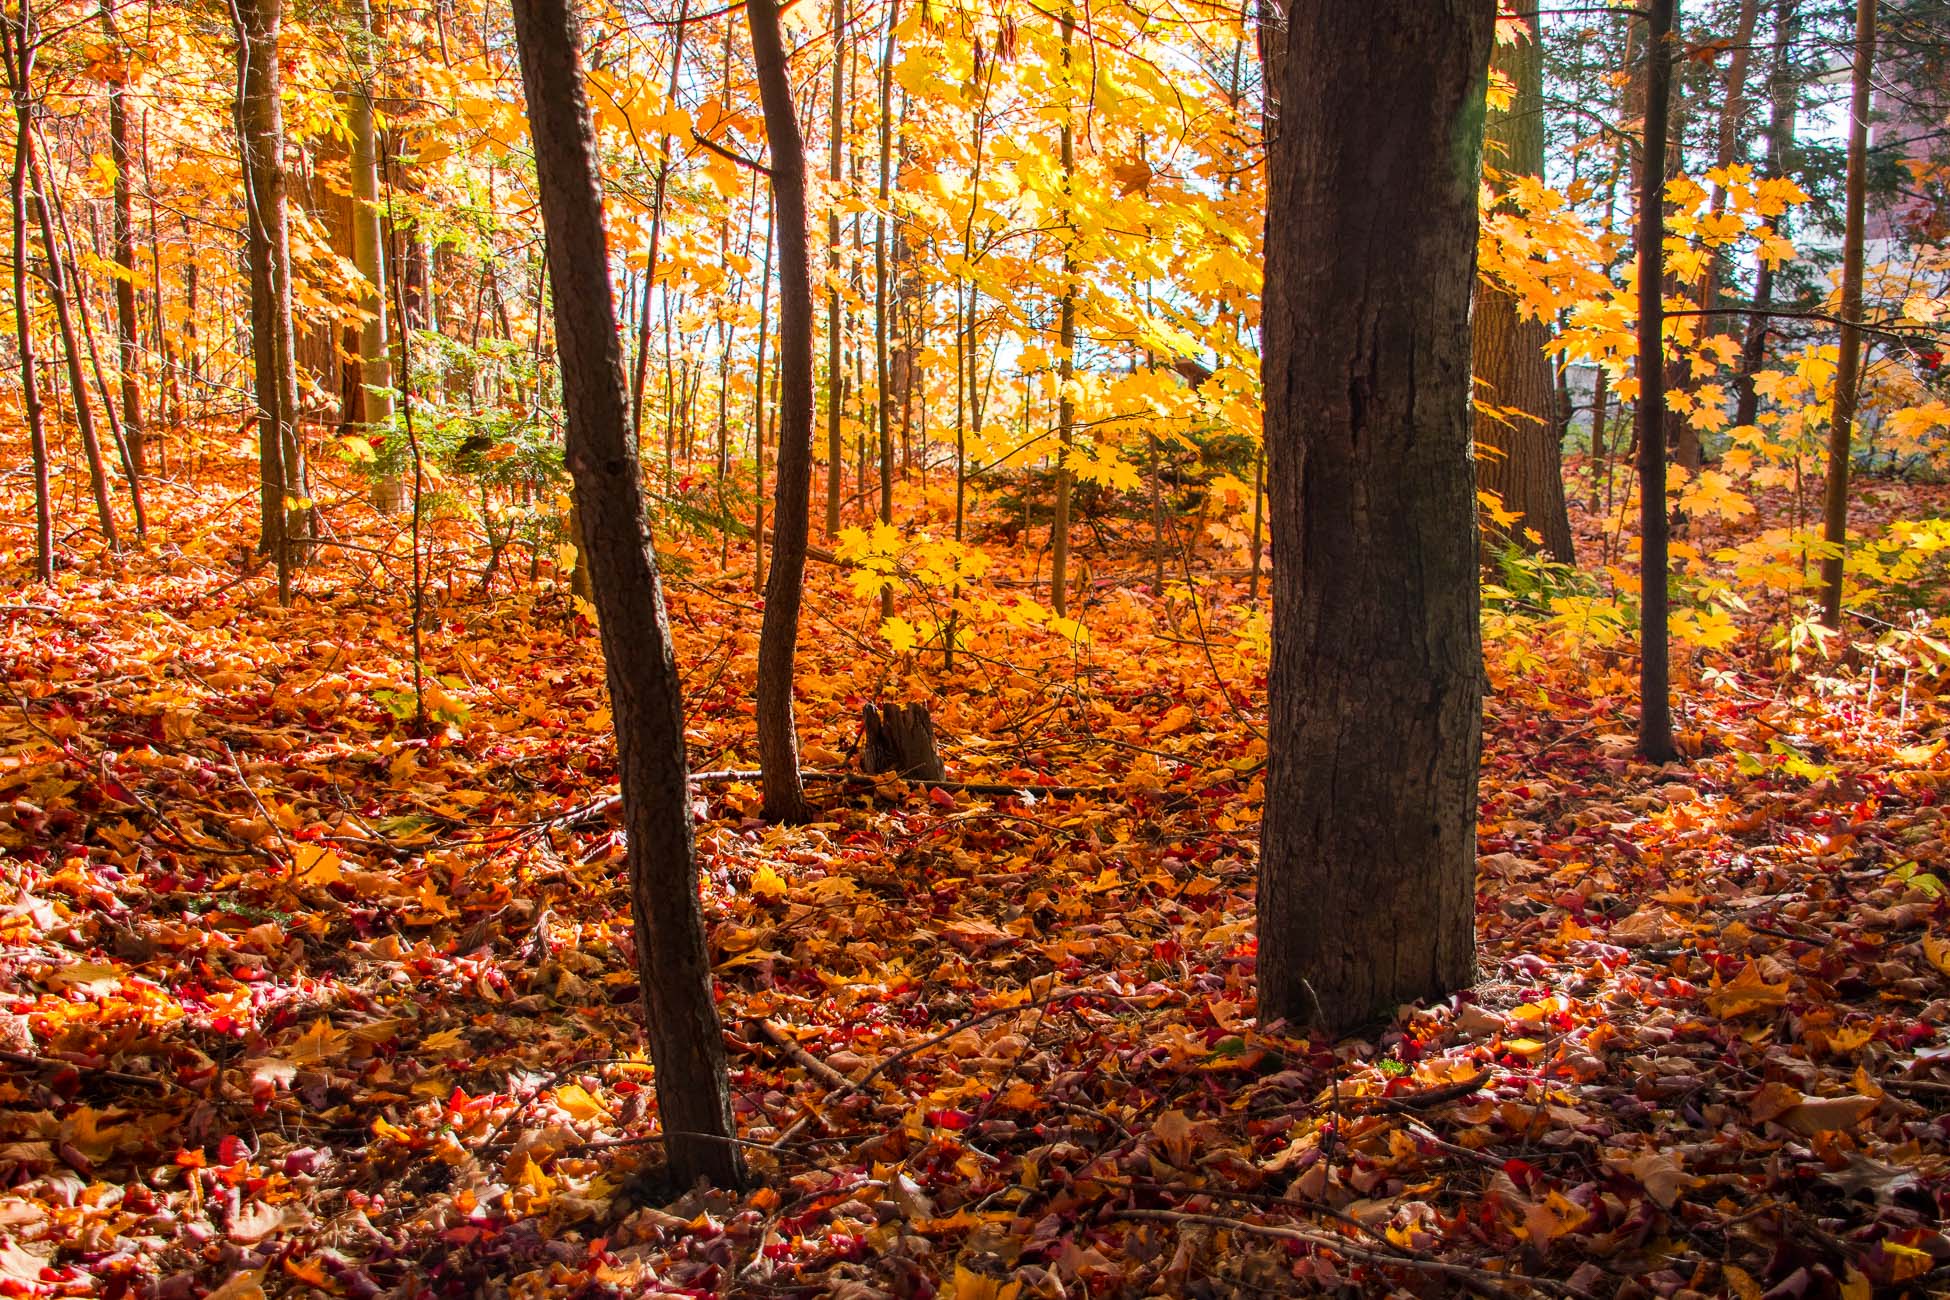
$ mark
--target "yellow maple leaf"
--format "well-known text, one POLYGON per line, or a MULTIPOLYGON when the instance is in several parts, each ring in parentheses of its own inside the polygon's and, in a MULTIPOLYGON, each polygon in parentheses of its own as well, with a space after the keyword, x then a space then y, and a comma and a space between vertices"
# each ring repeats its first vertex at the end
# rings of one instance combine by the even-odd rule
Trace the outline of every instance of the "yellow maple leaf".
POLYGON ((1709 1010, 1721 1019, 1730 1019, 1757 1012, 1777 1010, 1786 1005, 1790 983, 1785 980, 1778 984, 1767 983, 1756 965, 1750 960, 1733 981, 1720 984, 1706 994, 1704 1000, 1709 1010))

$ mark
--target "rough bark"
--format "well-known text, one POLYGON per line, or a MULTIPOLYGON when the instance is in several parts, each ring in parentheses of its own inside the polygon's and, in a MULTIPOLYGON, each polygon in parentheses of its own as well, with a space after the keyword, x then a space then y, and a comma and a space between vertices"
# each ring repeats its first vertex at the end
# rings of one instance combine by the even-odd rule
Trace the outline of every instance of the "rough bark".
POLYGON ((1664 222, 1663 204, 1671 91, 1676 0, 1650 0, 1645 62, 1643 135, 1638 167, 1640 218, 1637 255, 1639 304, 1637 373, 1641 384, 1636 407, 1637 466, 1640 480, 1641 578, 1640 753, 1656 763, 1677 757, 1672 738, 1669 695, 1669 574, 1665 416, 1666 369, 1663 344, 1664 222))
POLYGON ((1876 0, 1858 0, 1851 86, 1850 129, 1847 160, 1843 261, 1839 311, 1842 321, 1828 441, 1828 461, 1824 500, 1824 540, 1830 550, 1821 561, 1822 621, 1827 628, 1840 630, 1846 560, 1849 464, 1860 377, 1862 333, 1859 327, 1863 294, 1866 174, 1872 67, 1876 48, 1876 0))
MULTIPOLYGON (((1551 335, 1547 322, 1522 316, 1517 298, 1506 289, 1479 278, 1474 291, 1471 364, 1476 386, 1473 435, 1478 446, 1477 479, 1479 489, 1496 492, 1505 510, 1522 517, 1508 527, 1509 540, 1528 551, 1540 551, 1562 564, 1575 562, 1561 464, 1560 428, 1553 418, 1553 373, 1544 349, 1551 335)), ((1513 81, 1517 92, 1509 110, 1487 112, 1484 167, 1508 178, 1542 175, 1544 154, 1543 58, 1540 42, 1527 37, 1495 49, 1492 65, 1513 81)))
POLYGON ((1456 0, 1402 7, 1386 20, 1335 0, 1289 4, 1279 126, 1270 153, 1263 338, 1274 604, 1273 650, 1268 690, 1269 752, 1258 902, 1260 1016, 1345 1030, 1408 1000, 1437 996, 1474 980, 1474 830, 1481 684, 1474 480, 1469 415, 1469 309, 1475 262, 1479 152, 1495 0, 1456 0))
POLYGON ((893 772, 910 779, 940 781, 947 780, 946 768, 938 752, 932 718, 925 705, 918 703, 880 705, 868 704, 862 705, 862 769, 869 774, 893 772))
POLYGON ((240 62, 237 114, 245 187, 255 395, 259 409, 261 550, 275 556, 281 601, 289 601, 291 572, 307 528, 306 475, 297 426, 297 396, 286 170, 278 47, 283 0, 236 0, 240 62))
POLYGON ((579 510, 582 545, 592 581, 616 732, 638 966, 664 1136, 673 1175, 685 1185, 702 1176, 727 1187, 745 1181, 732 1118, 723 1037, 714 1002, 693 849, 681 692, 645 508, 613 300, 593 128, 583 83, 581 49, 567 0, 514 0, 512 6, 537 167, 566 420, 567 457, 579 510))
POLYGON ((779 292, 779 431, 776 468, 773 550, 758 651, 756 705, 764 816, 771 821, 801 821, 808 815, 800 773, 793 696, 798 629, 808 537, 813 409, 813 313, 808 240, 805 151, 796 115, 775 0, 749 0, 747 11, 770 154, 770 173, 776 213, 779 292))

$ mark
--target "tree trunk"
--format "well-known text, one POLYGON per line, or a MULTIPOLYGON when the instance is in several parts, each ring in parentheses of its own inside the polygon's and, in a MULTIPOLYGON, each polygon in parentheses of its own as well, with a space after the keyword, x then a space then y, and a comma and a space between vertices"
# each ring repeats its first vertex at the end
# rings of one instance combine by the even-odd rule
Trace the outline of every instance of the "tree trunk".
POLYGON ((1646 759, 1663 764, 1677 757, 1672 738, 1669 697, 1667 460, 1664 422, 1666 375, 1663 340, 1664 231, 1663 194, 1665 183, 1676 0, 1650 0, 1646 49, 1643 136, 1639 160, 1638 309, 1638 376, 1640 383, 1635 415, 1641 502, 1641 638, 1639 750, 1646 759))
MULTIPOLYGON (((1477 486, 1497 494, 1505 510, 1522 517, 1509 528, 1509 540, 1526 551, 1540 551, 1562 564, 1575 562, 1562 473, 1559 429, 1553 417, 1553 374, 1544 349, 1551 334, 1544 320, 1524 318, 1515 295, 1480 278, 1474 289, 1471 363, 1476 386, 1472 434, 1478 446, 1477 486)), ((1542 176, 1544 151, 1543 58, 1540 41, 1528 37, 1496 48, 1493 65, 1516 84, 1516 96, 1508 111, 1488 111, 1484 166, 1509 178, 1542 176)))
POLYGON ((925 705, 918 703, 876 705, 868 703, 862 706, 862 770, 870 774, 893 772, 912 780, 944 781, 948 778, 945 765, 939 755, 931 716, 925 705))
POLYGON ((306 528, 306 475, 297 426, 297 394, 290 272, 291 265, 278 46, 282 0, 237 0, 241 92, 237 110, 245 186, 248 255, 250 264, 254 384, 259 413, 261 530, 259 550, 274 555, 281 603, 289 600, 291 575, 306 528))
MULTIPOLYGON (((876 407, 879 461, 880 523, 891 528, 893 515, 893 442, 891 424, 893 405, 890 374, 888 324, 889 299, 888 222, 892 128, 891 106, 892 62, 899 16, 899 0, 891 0, 887 16, 887 29, 880 70, 879 99, 880 119, 878 205, 875 217, 874 273, 875 293, 876 407)), ((880 600, 883 620, 894 615, 894 590, 891 584, 881 587, 880 600)))
POLYGON ((776 212, 779 277, 779 416, 773 551, 758 652, 756 706, 764 816, 770 821, 803 821, 808 815, 800 773, 793 701, 796 649, 808 535, 813 407, 812 362, 813 315, 807 225, 805 151, 796 116, 780 29, 777 0, 749 0, 747 10, 770 153, 770 172, 776 212))
MULTIPOLYGON (((1074 405, 1071 394, 1076 336, 1074 236, 1073 215, 1066 207, 1062 220, 1064 235, 1063 289, 1059 304, 1058 373, 1058 444, 1052 534, 1052 610, 1059 616, 1067 616, 1072 477, 1068 457, 1074 438, 1074 405)), ((1074 140, 1069 111, 1070 93, 1069 72, 1075 25, 1074 12, 1066 6, 1060 16, 1062 35, 1062 75, 1060 81, 1064 98, 1064 117, 1060 127, 1060 155, 1066 204, 1069 200, 1074 174, 1074 140)))
POLYGON ((693 848, 681 691, 645 509, 611 287, 593 130, 583 84, 581 52, 567 0, 513 0, 516 35, 536 157, 547 257, 556 284, 553 305, 566 420, 566 458, 580 511, 581 543, 590 568, 616 733, 639 973, 666 1149, 675 1181, 687 1185, 702 1177, 732 1188, 745 1181, 731 1111, 723 1037, 714 1002, 693 848))
MULTIPOLYGON (((664 218, 665 196, 670 166, 670 135, 667 131, 660 134, 657 147, 658 158, 653 190, 650 236, 648 246, 632 390, 631 415, 633 432, 640 440, 643 421, 643 400, 647 373, 652 301, 664 218)), ((676 16, 672 60, 667 92, 667 102, 675 104, 680 84, 688 14, 688 0, 680 0, 676 16)), ((667 446, 666 471, 670 469, 667 446)))
POLYGON ((48 445, 38 377, 27 282, 28 240, 26 223, 28 160, 32 144, 30 83, 35 47, 31 12, 24 3, 18 19, 0 14, 0 49, 16 118, 16 149, 11 180, 12 218, 12 278, 17 342, 22 370, 22 407, 29 433, 35 498, 36 577, 44 583, 53 580, 53 542, 48 445))
POLYGON ((842 156, 846 125, 844 34, 845 30, 845 0, 833 0, 832 25, 835 41, 832 102, 829 129, 827 244, 828 298, 827 417, 827 473, 824 529, 829 539, 836 537, 841 527, 841 485, 844 456, 842 421, 843 378, 842 367, 842 311, 839 286, 841 268, 839 198, 842 179, 842 156))
POLYGON ((41 167, 39 155, 30 136, 27 155, 28 175, 32 188, 31 203, 43 241, 46 292, 54 306, 65 366, 69 381, 76 423, 83 445, 92 492, 106 545, 112 551, 120 550, 120 538, 110 498, 106 466, 83 373, 81 347, 74 321, 75 310, 86 310, 70 294, 63 253, 55 231, 50 179, 41 167))
MULTIPOLYGON (((362 47, 356 60, 360 80, 342 93, 350 120, 352 197, 351 228, 354 265, 364 280, 361 306, 365 316, 358 330, 360 409, 367 429, 388 425, 394 410, 387 296, 387 261, 383 245, 379 182, 379 141, 374 119, 372 78, 376 75, 375 38, 369 0, 354 0, 358 26, 353 39, 362 47)), ((404 485, 398 476, 389 476, 373 484, 373 503, 383 514, 397 511, 404 503, 404 485)))
MULTIPOLYGON (((114 261, 119 269, 114 288, 117 316, 119 376, 122 426, 134 477, 146 473, 143 406, 137 378, 140 368, 134 275, 135 267, 130 173, 132 165, 124 77, 118 72, 109 85, 108 112, 112 162, 115 170, 112 203, 114 261)), ((108 1, 103 0, 100 13, 104 34, 112 50, 119 45, 119 37, 108 1)))
POLYGON ((1824 501, 1824 540, 1829 549, 1821 564, 1823 624, 1831 629, 1840 630, 1846 560, 1849 464, 1860 374, 1862 335, 1859 326, 1863 296, 1865 196, 1872 67, 1876 49, 1876 0, 1857 0, 1856 25, 1847 162, 1845 228, 1839 313, 1842 318, 1828 445, 1828 462, 1824 501))
POLYGON ((1385 20, 1335 0, 1290 3, 1277 133, 1270 150, 1263 337, 1274 605, 1266 791, 1258 902, 1260 1017, 1346 1030, 1409 1000, 1437 996, 1474 980, 1474 851, 1481 679, 1475 503, 1469 412, 1469 314, 1477 235, 1478 164, 1495 0, 1400 7, 1385 20))
MULTIPOLYGON (((1751 44, 1758 13, 1759 0, 1740 0, 1729 59, 1716 142, 1715 167, 1726 169, 1738 160, 1739 128, 1744 116, 1751 44)), ((1722 257, 1717 251, 1711 255, 1699 292, 1698 303, 1702 309, 1711 309, 1716 305, 1722 257)), ((1724 212, 1728 196, 1725 185, 1714 182, 1710 184, 1709 213, 1716 217, 1724 212)))
MULTIPOLYGON (((1770 122, 1768 132, 1768 169, 1773 176, 1783 176, 1795 129, 1796 95, 1791 66, 1791 44, 1795 18, 1796 0, 1776 0, 1770 122)), ((1748 320, 1736 385, 1737 395, 1736 426, 1753 426, 1758 418, 1759 395, 1753 379, 1765 362, 1770 319, 1764 314, 1773 307, 1774 270, 1764 259, 1757 268, 1753 300, 1754 313, 1748 320)))
MULTIPOLYGON (((92 311, 86 284, 82 276, 79 253, 58 187, 50 187, 48 195, 53 201, 55 224, 62 239, 75 297, 75 314, 79 321, 96 390, 111 437, 117 449, 128 487, 137 538, 147 537, 146 513, 142 480, 115 405, 92 326, 92 311)), ((44 137, 41 150, 47 151, 44 137)))

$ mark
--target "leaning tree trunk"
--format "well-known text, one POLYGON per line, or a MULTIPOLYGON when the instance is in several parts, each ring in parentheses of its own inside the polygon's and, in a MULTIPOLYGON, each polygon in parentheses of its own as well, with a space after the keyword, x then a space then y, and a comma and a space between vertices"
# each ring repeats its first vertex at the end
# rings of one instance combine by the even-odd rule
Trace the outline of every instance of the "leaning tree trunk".
POLYGON ((1824 540, 1828 549, 1821 563, 1821 609, 1824 626, 1840 630, 1846 559, 1849 463, 1858 396, 1862 347, 1861 315, 1863 298, 1865 195, 1872 66, 1876 47, 1876 0, 1857 0, 1857 12, 1846 179, 1844 252, 1839 309, 1842 320, 1833 392, 1824 501, 1824 540))
POLYGON ((122 546, 110 499, 106 466, 82 368, 82 355, 74 318, 75 311, 87 308, 71 299, 65 260, 55 231, 51 198, 52 181, 40 164, 40 155, 30 138, 27 158, 29 177, 33 192, 31 202, 42 237, 45 258, 43 283, 55 310, 62 351, 69 380, 76 424, 82 440, 92 491, 107 549, 117 552, 122 546))
POLYGON ((749 0, 747 10, 770 153, 770 173, 776 212, 779 279, 779 416, 773 549, 758 651, 756 706, 764 817, 772 821, 802 821, 808 816, 800 772, 793 700, 796 648, 808 535, 813 415, 813 312, 808 243, 805 152, 793 102, 775 0, 749 0))
POLYGON ((245 183, 255 394, 259 409, 261 530, 259 550, 273 554, 277 566, 280 600, 289 602, 291 572, 307 529, 306 474, 297 427, 297 394, 286 173, 278 45, 282 0, 236 0, 240 69, 237 114, 245 183))
MULTIPOLYGON (((1479 489, 1496 492, 1505 510, 1522 517, 1509 528, 1509 539, 1526 551, 1540 551, 1566 565, 1575 561, 1561 465, 1560 427, 1553 417, 1553 368, 1544 350, 1551 333, 1545 320, 1523 315, 1517 297, 1504 287, 1480 279, 1475 287, 1472 323, 1472 368, 1477 386, 1473 435, 1478 445, 1477 480, 1479 489)), ((1543 59, 1540 41, 1533 37, 1496 48, 1494 65, 1516 84, 1516 96, 1508 111, 1489 110, 1485 136, 1485 166, 1510 178, 1542 176, 1544 156, 1543 59)))
POLYGON ((702 1177, 733 1188, 745 1180, 731 1112, 722 1029, 716 1012, 695 868, 681 692, 644 503, 611 286, 594 136, 583 83, 581 51, 568 0, 513 0, 523 83, 534 141, 566 420, 566 456, 579 508, 582 550, 591 576, 616 733, 638 964, 666 1148, 673 1174, 685 1186, 702 1177))
POLYGON ((29 433, 35 502, 36 576, 42 583, 53 580, 53 537, 49 469, 49 452, 38 377, 27 282, 28 241, 27 230, 27 163, 32 146, 31 101, 28 91, 35 47, 31 11, 24 5, 17 19, 0 13, 0 50, 16 118, 16 147, 11 183, 12 280, 17 341, 22 372, 22 409, 29 433))
POLYGON ((1263 330, 1265 409, 1273 547, 1273 651, 1268 691, 1269 751, 1258 902, 1260 1016, 1346 1030, 1407 1000, 1437 996, 1474 980, 1475 830, 1481 675, 1468 320, 1476 250, 1479 144, 1496 0, 1460 0, 1401 7, 1385 20, 1337 0, 1291 2, 1276 136, 1270 150, 1263 330))
MULTIPOLYGON (((134 478, 147 472, 143 406, 138 383, 140 364, 137 320, 131 184, 132 153, 130 148, 124 74, 118 71, 112 75, 108 92, 108 113, 112 163, 115 171, 112 199, 112 234, 114 261, 119 269, 114 288, 116 307, 121 423, 134 478)), ((100 15, 105 37, 113 50, 120 41, 110 5, 103 0, 100 15)))

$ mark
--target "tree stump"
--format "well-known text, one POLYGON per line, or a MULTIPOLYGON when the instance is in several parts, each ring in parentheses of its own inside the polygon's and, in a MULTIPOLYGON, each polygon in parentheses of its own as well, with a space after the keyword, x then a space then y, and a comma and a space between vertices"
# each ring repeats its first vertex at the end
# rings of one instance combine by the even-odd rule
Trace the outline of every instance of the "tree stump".
POLYGON ((895 772, 908 779, 940 781, 947 780, 946 768, 937 751, 932 718, 926 706, 919 703, 878 705, 867 704, 862 707, 863 742, 862 755, 863 770, 870 774, 895 772))

